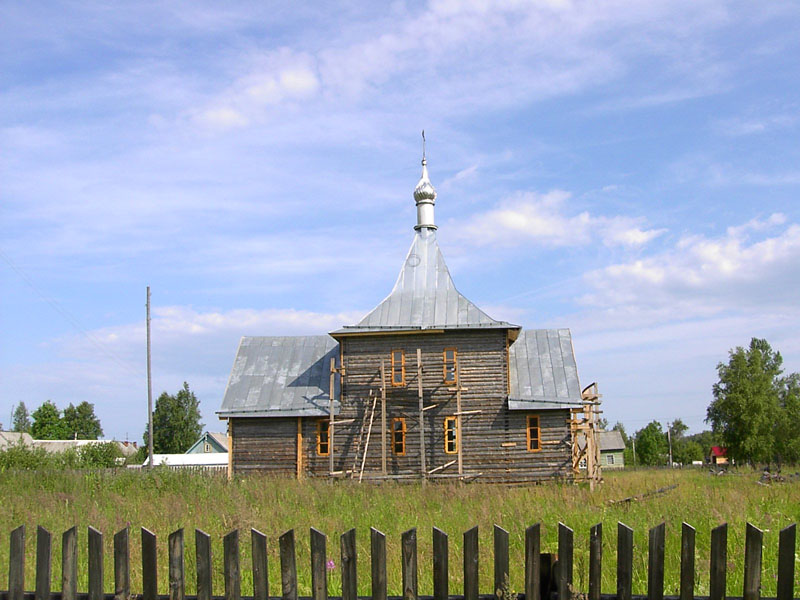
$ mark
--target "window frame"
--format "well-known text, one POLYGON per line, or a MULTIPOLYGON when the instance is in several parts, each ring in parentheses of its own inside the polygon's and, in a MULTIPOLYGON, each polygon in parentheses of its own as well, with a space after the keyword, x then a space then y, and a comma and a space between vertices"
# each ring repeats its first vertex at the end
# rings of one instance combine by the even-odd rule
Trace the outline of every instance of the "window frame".
POLYGON ((393 417, 391 423, 391 447, 393 455, 398 456, 406 456, 406 435, 407 431, 406 426, 406 421, 404 417, 393 417), (395 436, 398 432, 401 436, 401 440, 400 443, 402 447, 402 451, 397 453, 397 441, 395 436), (396 422, 401 425, 400 429, 395 428, 396 422))
POLYGON ((459 376, 457 366, 458 365, 457 358, 458 352, 456 347, 447 347, 443 349, 442 357, 443 355, 443 379, 444 383, 457 385, 459 376), (448 363, 452 362, 452 372, 453 378, 448 380, 448 363), (447 354, 451 350, 453 354, 452 361, 448 361, 447 354))
POLYGON ((614 465, 615 463, 614 453, 609 453, 607 456, 607 460, 606 461, 607 465, 614 465))
POLYGON ((317 435, 316 446, 317 456, 330 456, 330 419, 320 419, 317 423, 317 435), (327 448, 323 453, 322 449, 323 443, 322 439, 323 432, 326 438, 324 444, 327 448))
POLYGON ((451 455, 459 453, 458 452, 460 440, 459 429, 459 421, 457 416, 449 416, 444 418, 444 452, 451 455), (452 431, 454 435, 453 440, 449 439, 450 429, 448 429, 448 424, 453 423, 452 431), (452 450, 448 450, 449 443, 452 443, 452 450))
POLYGON ((392 387, 403 387, 406 385, 405 374, 405 353, 404 349, 397 348, 399 349, 392 349, 390 353, 391 370, 390 371, 391 383, 392 387), (395 380, 395 372, 396 367, 395 362, 395 354, 399 352, 400 354, 400 369, 401 381, 397 382, 395 380))
POLYGON ((526 422, 526 447, 528 452, 540 452, 542 447, 541 438, 541 431, 539 415, 527 415, 526 422), (536 448, 531 448, 531 442, 534 438, 536 442, 536 448), (534 427, 536 430, 536 434, 535 438, 531 435, 534 427), (535 426, 532 426, 532 421, 535 420, 535 426))

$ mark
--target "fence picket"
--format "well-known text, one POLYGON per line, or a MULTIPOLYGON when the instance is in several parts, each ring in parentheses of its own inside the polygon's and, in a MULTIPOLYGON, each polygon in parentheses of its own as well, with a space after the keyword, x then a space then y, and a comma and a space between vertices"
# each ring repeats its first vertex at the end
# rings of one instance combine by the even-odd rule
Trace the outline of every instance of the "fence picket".
POLYGON ((434 600, 449 600, 448 550, 448 536, 440 529, 433 527, 433 576, 434 600))
POLYGON ((182 528, 170 534, 168 538, 169 592, 169 596, 170 600, 185 600, 185 594, 184 555, 184 532, 182 528))
POLYGON ((23 600, 24 596, 25 552, 25 525, 22 525, 12 531, 10 535, 9 565, 8 584, 8 600, 23 600))
POLYGON ((694 600, 695 574, 695 546, 696 530, 689 524, 682 522, 681 549, 680 580, 680 593, 679 600, 694 600))
POLYGON ((633 529, 618 521, 617 554, 617 600, 631 600, 632 590, 633 550, 633 529))
POLYGON ((648 600, 663 600, 664 594, 664 564, 665 542, 665 522, 649 530, 648 567, 648 600))
POLYGON ((601 590, 602 558, 602 523, 598 523, 590 529, 590 544, 589 567, 589 583, 588 600, 600 600, 601 590))
POLYGON ((103 566, 103 534, 92 526, 88 527, 88 600, 103 600, 103 593, 104 577, 103 566))
POLYGON ((225 600, 241 600, 241 583, 239 557, 239 535, 238 528, 230 532, 223 537, 223 563, 225 591, 224 596, 225 600))
POLYGON ((404 600, 418 600, 418 578, 417 555, 417 532, 416 527, 406 531, 402 535, 401 547, 402 557, 402 591, 404 600))
POLYGON ((129 541, 129 528, 126 527, 115 534, 113 539, 114 551, 114 560, 115 600, 127 600, 130 596, 130 564, 129 541))
POLYGON ((326 535, 312 527, 310 533, 311 559, 312 593, 313 600, 327 600, 327 583, 326 560, 326 535))
POLYGON ((503 594, 510 591, 509 570, 509 532, 495 524, 493 530, 494 550, 494 592, 496 597, 503 597, 503 594))
POLYGON ((197 600, 212 600, 212 569, 211 540, 210 535, 199 529, 195 529, 195 546, 196 568, 197 590, 197 600))
POLYGON ((727 523, 719 526, 711 531, 710 564, 710 587, 709 600, 724 600, 726 593, 727 530, 727 523))
POLYGON ((37 530, 36 559, 35 600, 49 600, 51 583, 51 533, 44 528, 38 525, 37 530))
POLYGON ((357 573, 356 528, 352 528, 341 535, 340 539, 341 555, 342 591, 342 600, 358 600, 357 573))
POLYGON ((298 596, 297 583, 295 540, 294 530, 293 529, 286 532, 280 536, 279 540, 281 571, 281 580, 282 598, 285 600, 297 600, 298 596))
POLYGON ((142 568, 142 573, 143 587, 142 596, 143 600, 158 600, 157 585, 157 539, 154 533, 143 527, 141 528, 142 568))
POLYGON ((474 526, 463 534, 463 573, 464 595, 465 600, 478 600, 479 594, 479 581, 478 577, 479 557, 479 549, 478 526, 474 526))
POLYGON ((746 526, 744 571, 743 600, 759 600, 760 595, 762 556, 763 532, 748 522, 746 526))
POLYGON ((371 542, 371 573, 372 583, 371 587, 373 600, 387 600, 387 580, 386 557, 386 547, 385 534, 374 528, 370 528, 371 542))
POLYGON ((76 600, 77 596, 77 526, 74 526, 63 533, 62 538, 62 600, 76 600))
POLYGON ((569 600, 572 596, 570 589, 573 579, 573 547, 574 535, 573 530, 559 521, 558 528, 558 570, 557 575, 558 579, 557 586, 559 600, 569 600))
POLYGON ((540 590, 541 565, 540 558, 540 522, 530 526, 526 529, 525 540, 525 594, 526 600, 540 600, 541 595, 540 590))
POLYGON ((796 542, 796 523, 786 527, 780 531, 779 544, 778 564, 777 587, 777 600, 792 600, 794 596, 795 552, 796 542))
POLYGON ((253 587, 253 600, 268 600, 269 596, 268 574, 267 539, 265 534, 251 527, 251 544, 253 587))

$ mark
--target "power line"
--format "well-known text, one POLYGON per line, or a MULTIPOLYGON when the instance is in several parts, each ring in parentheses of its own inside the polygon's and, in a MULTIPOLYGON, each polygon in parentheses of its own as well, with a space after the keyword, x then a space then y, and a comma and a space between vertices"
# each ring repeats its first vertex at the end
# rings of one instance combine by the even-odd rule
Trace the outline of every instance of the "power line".
POLYGON ((129 362, 119 356, 107 347, 98 339, 93 335, 82 327, 75 317, 74 317, 55 300, 45 295, 29 276, 18 267, 2 249, 0 249, 0 255, 8 265, 36 294, 69 323, 94 346, 119 366, 125 369, 130 373, 138 377, 141 377, 141 372, 131 366, 129 362))

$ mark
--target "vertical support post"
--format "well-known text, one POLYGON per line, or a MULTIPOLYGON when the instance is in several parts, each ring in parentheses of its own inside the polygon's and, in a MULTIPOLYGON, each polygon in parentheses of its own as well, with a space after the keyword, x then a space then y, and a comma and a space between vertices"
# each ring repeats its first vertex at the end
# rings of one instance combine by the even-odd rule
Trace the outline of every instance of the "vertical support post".
POLYGON ((62 596, 62 600, 76 600, 77 596, 77 527, 75 526, 62 534, 62 577, 61 582, 62 596))
POLYGON ((462 386, 460 370, 460 363, 458 353, 456 353, 456 361, 455 365, 456 371, 456 391, 457 409, 456 422, 457 460, 458 474, 463 476, 462 440, 463 442, 462 429, 462 409, 461 394, 462 386))
POLYGON ((573 580, 573 530, 562 523, 558 523, 558 530, 558 596, 559 600, 570 600, 571 596, 570 588, 573 580))
POLYGON ((763 532, 748 522, 746 528, 745 553, 743 593, 743 600, 760 600, 761 575, 762 565, 762 554, 763 532))
POLYGON ((372 600, 387 600, 387 579, 386 556, 386 543, 385 534, 374 528, 370 528, 371 540, 371 584, 372 600))
POLYGON ((493 530, 494 552, 494 593, 496 597, 501 598, 510 591, 509 572, 509 532, 495 524, 493 530))
POLYGON ((778 569, 777 594, 777 600, 792 600, 794 596, 794 588, 796 533, 796 524, 793 524, 781 530, 779 538, 778 569))
POLYGON ((302 417, 297 417, 296 451, 296 476, 299 481, 303 476, 303 446, 302 423, 302 417))
POLYGON ((227 421, 226 433, 227 433, 228 456, 227 477, 229 481, 233 479, 234 448, 233 437, 233 433, 232 431, 234 420, 229 418, 227 421))
POLYGON ((326 560, 326 535, 314 528, 310 528, 311 563, 312 589, 312 600, 327 600, 327 583, 326 560))
POLYGON ((334 407, 335 385, 335 375, 336 371, 335 362, 335 358, 331 357, 330 366, 329 397, 329 429, 328 433, 329 451, 329 477, 334 471, 334 429, 335 425, 334 420, 334 407))
POLYGON ((540 543, 540 523, 529 526, 526 530, 525 539, 525 594, 526 600, 540 600, 541 592, 540 588, 541 570, 540 543))
POLYGON ((725 600, 726 592, 727 533, 727 524, 725 523, 712 530, 711 535, 710 562, 710 587, 709 600, 725 600))
POLYGON ((185 600, 184 553, 184 532, 182 528, 169 535, 168 540, 169 588, 169 596, 170 600, 185 600))
POLYGON ((386 396, 385 359, 382 357, 380 370, 381 378, 381 453, 382 451, 381 460, 382 474, 387 475, 387 431, 386 396))
POLYGON ((632 590, 633 550, 633 530, 625 524, 618 522, 617 551, 617 600, 631 600, 632 590))
POLYGON ((357 575, 356 529, 352 528, 341 535, 340 540, 341 556, 342 600, 358 600, 357 575))
POLYGON ((266 535, 252 527, 251 532, 251 543, 253 586, 253 600, 268 600, 269 596, 268 577, 268 566, 267 543, 266 535))
POLYGON ((417 556, 417 534, 416 527, 406 531, 402 535, 402 594, 403 600, 418 600, 418 579, 417 556))
POLYGON ((463 533, 463 566, 464 600, 478 600, 479 596, 479 549, 478 526, 476 526, 463 533))
POLYGON ((694 600, 695 574, 695 542, 696 532, 694 528, 685 522, 682 525, 681 550, 680 585, 680 591, 679 600, 694 600))
POLYGON ((664 594, 664 565, 665 543, 665 523, 662 523, 650 530, 649 535, 648 566, 648 600, 663 600, 664 594))
POLYGON ((10 535, 9 563, 8 582, 8 600, 23 600, 24 596, 25 554, 25 526, 22 525, 12 531, 10 535))
POLYGON ((590 533, 589 579, 589 585, 588 600, 600 600, 601 592, 602 556, 602 523, 598 523, 591 528, 590 533))
POLYGON ((197 588, 197 600, 212 600, 212 572, 211 543, 210 536, 201 530, 195 529, 196 566, 197 588))
POLYGON ((422 374, 423 374, 421 349, 417 347, 417 374, 418 394, 419 416, 420 441, 421 469, 423 484, 427 481, 427 477, 425 438, 424 413, 423 398, 423 393, 422 374))
POLYGON ((157 556, 156 535, 143 527, 141 529, 141 548, 142 570, 142 600, 158 600, 157 585, 157 556))
POLYGON ((281 574, 281 582, 282 596, 283 600, 298 600, 296 560, 294 529, 292 529, 281 535, 279 539, 281 574))
POLYGON ((448 561, 448 536, 440 529, 433 527, 433 584, 434 592, 433 596, 434 600, 449 600, 449 584, 448 561))
POLYGON ((130 563, 129 540, 129 528, 126 527, 115 534, 113 539, 114 551, 114 567, 115 588, 114 600, 127 600, 130 596, 130 563))
POLYGON ((36 561, 35 600, 49 600, 51 583, 51 534, 44 528, 38 525, 37 530, 36 561))
POLYGON ((224 554, 223 559, 224 574, 225 594, 224 596, 225 600, 241 600, 241 585, 239 555, 239 541, 238 530, 235 529, 223 537, 223 550, 224 554))
POLYGON ((88 600, 103 600, 103 591, 104 579, 103 574, 103 537, 101 532, 90 526, 88 529, 88 600))

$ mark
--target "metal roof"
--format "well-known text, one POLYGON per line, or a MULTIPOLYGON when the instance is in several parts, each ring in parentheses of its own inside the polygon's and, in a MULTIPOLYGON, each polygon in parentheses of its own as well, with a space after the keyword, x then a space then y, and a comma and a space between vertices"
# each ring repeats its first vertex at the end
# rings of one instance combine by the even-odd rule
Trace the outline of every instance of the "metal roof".
POLYGON ((617 430, 613 430, 609 431, 598 431, 598 443, 600 451, 616 451, 625 449, 625 444, 621 432, 617 430))
POLYGON ((519 330, 519 326, 507 322, 494 320, 465 297, 456 289, 438 244, 435 230, 425 227, 417 232, 394 287, 390 294, 358 323, 333 332, 332 335, 362 332, 377 332, 399 330, 498 328, 519 330))
MULTIPOLYGON (((317 336, 243 337, 238 349, 221 408, 217 413, 222 418, 241 416, 256 417, 324 416, 329 414, 330 361, 339 354, 338 343, 328 335, 317 336)), ((337 376, 334 391, 334 414, 338 414, 340 391, 337 376)))
POLYGON ((568 329, 523 330, 509 349, 510 390, 508 404, 510 410, 533 410, 569 408, 581 402, 581 391, 569 328, 568 329))

